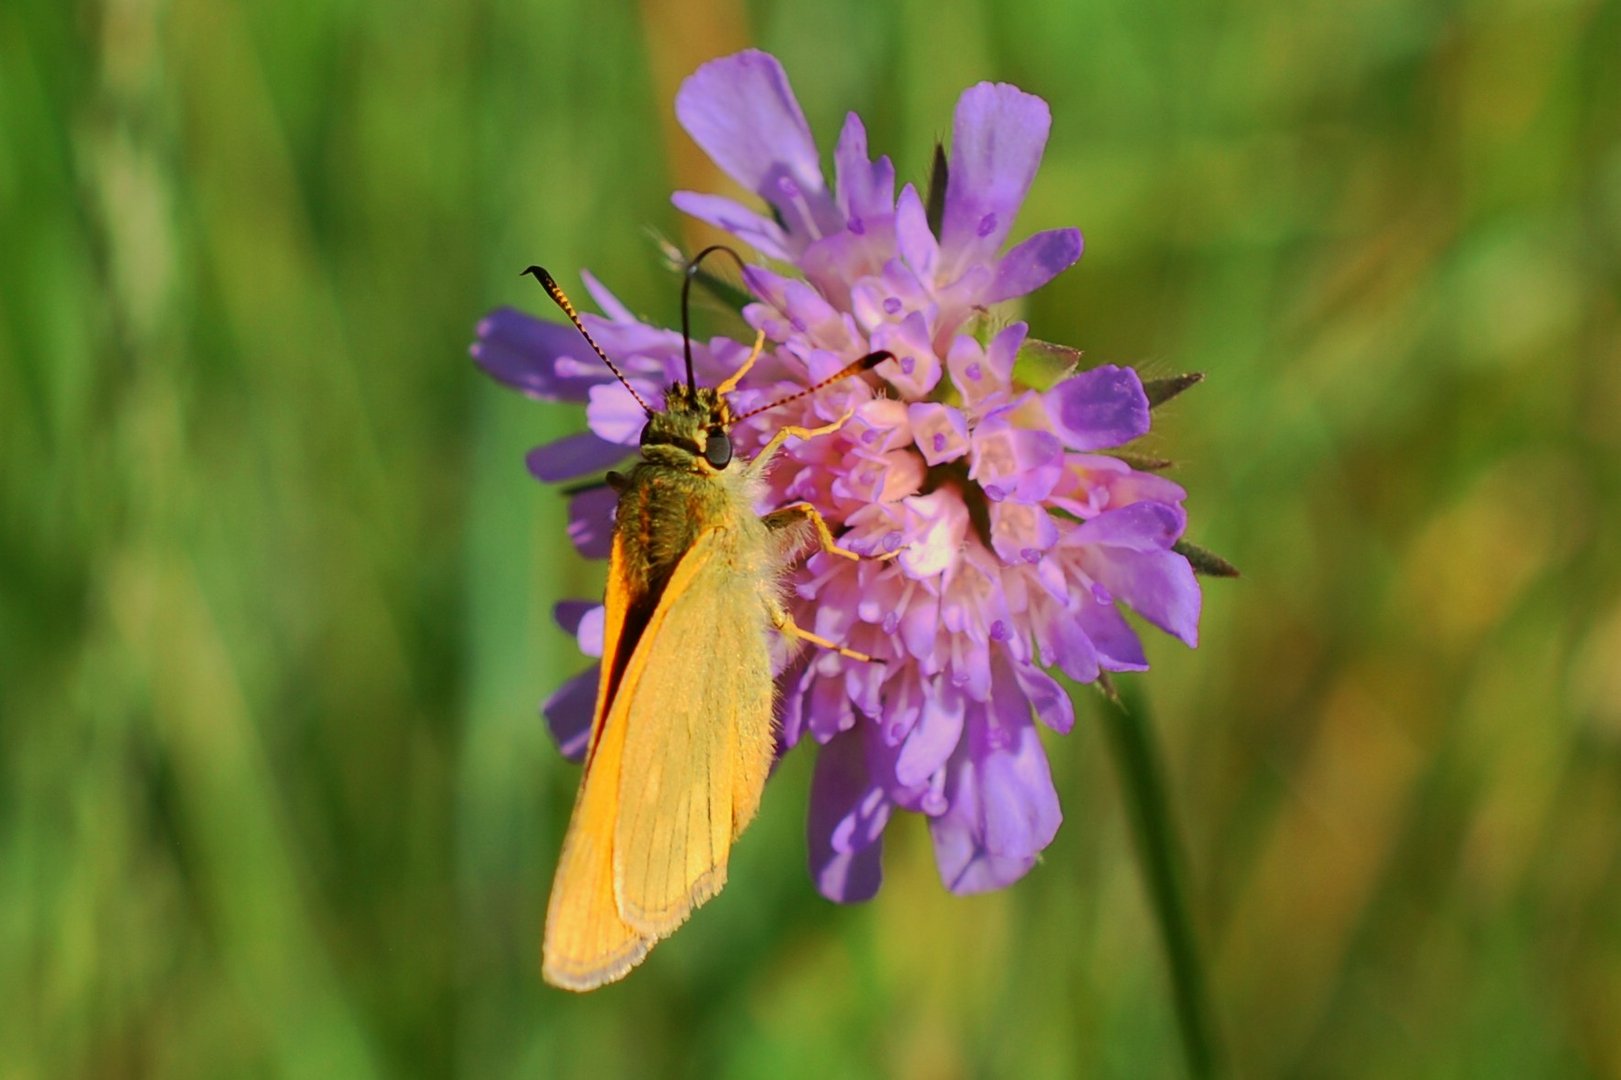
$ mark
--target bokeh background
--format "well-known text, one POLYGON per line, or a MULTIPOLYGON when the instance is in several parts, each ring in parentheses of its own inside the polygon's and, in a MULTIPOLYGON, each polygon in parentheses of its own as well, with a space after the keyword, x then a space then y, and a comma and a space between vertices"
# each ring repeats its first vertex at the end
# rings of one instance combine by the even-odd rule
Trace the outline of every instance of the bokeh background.
POLYGON ((551 747, 535 705, 582 662, 549 615, 555 599, 601 588, 563 541, 564 500, 526 478, 523 450, 582 424, 574 411, 519 399, 478 375, 465 352, 479 315, 502 302, 552 314, 520 267, 545 261, 572 289, 587 266, 650 318, 674 319, 677 294, 646 229, 696 242, 667 193, 719 182, 672 121, 674 87, 700 61, 754 43, 781 56, 825 148, 850 108, 917 182, 961 88, 984 78, 1014 81, 1052 102, 1053 139, 1018 232, 1075 223, 1088 237, 1085 259, 1029 304, 1035 333, 1156 374, 1207 371, 1208 383, 1158 412, 1153 450, 1181 461, 1195 539, 1233 559, 1247 576, 1209 585, 1200 649, 1154 640, 1146 678, 1226 1058, 1237 1076, 1621 1076, 1621 7, 1611 1, 1099 3, 946 0, 624 4, 6 0, 0 27, 0 1076, 1171 1076, 1182 1070, 1166 969, 1096 700, 1050 752, 1067 819, 1044 864, 1012 890, 970 899, 944 893, 918 819, 891 826, 883 892, 858 909, 822 902, 805 874, 802 830, 809 757, 790 757, 735 858, 729 888, 622 985, 579 999, 540 984, 537 947, 545 894, 577 774, 551 747))

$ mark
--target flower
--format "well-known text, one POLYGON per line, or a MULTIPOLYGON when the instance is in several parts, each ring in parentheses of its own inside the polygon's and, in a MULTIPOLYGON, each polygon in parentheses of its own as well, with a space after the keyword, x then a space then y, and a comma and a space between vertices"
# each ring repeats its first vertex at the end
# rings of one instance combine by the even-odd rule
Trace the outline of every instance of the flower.
MULTIPOLYGON (((817 425, 853 413, 835 434, 790 445, 770 474, 764 509, 806 499, 817 506, 859 563, 815 553, 791 571, 791 604, 796 622, 884 662, 865 664, 825 650, 783 655, 778 679, 782 749, 807 741, 819 748, 807 825, 811 871, 822 893, 840 902, 867 899, 879 888, 881 835, 896 809, 926 814, 944 884, 959 894, 1001 888, 1025 874, 1056 833, 1062 814, 1036 724, 1064 733, 1074 724, 1072 701, 1049 669, 1082 683, 1148 666, 1124 608, 1193 647, 1201 597, 1190 563, 1173 548, 1186 527, 1180 486, 1106 453, 1149 431, 1149 400, 1135 371, 1110 365, 1075 372, 1040 390, 1015 373, 1027 326, 994 324, 989 308, 1037 289, 1079 259, 1083 239, 1074 228, 1042 232, 1003 250, 1044 151, 1051 117, 1044 101, 1006 84, 980 83, 959 99, 937 228, 912 184, 900 189, 888 157, 870 158, 860 118, 848 116, 834 153, 835 180, 828 186, 810 130, 777 60, 754 50, 706 63, 683 84, 675 102, 679 121, 716 163, 770 207, 769 215, 719 195, 677 192, 675 206, 724 229, 769 261, 747 267, 745 319, 772 344, 732 399, 739 414, 786 395, 874 350, 890 350, 894 362, 738 424, 732 442, 747 455, 783 424, 817 425)), ((481 322, 473 354, 489 374, 536 397, 586 402, 588 430, 531 452, 530 471, 547 482, 595 473, 633 452, 643 415, 571 329, 502 309, 481 322)), ((681 375, 681 336, 640 322, 589 275, 586 285, 605 314, 585 321, 645 398, 681 375)), ((543 707, 565 753, 582 748, 597 676, 593 670, 564 685, 543 707)), ((606 553, 612 494, 589 490, 570 503, 570 537, 585 555, 606 553)), ((719 382, 747 354, 744 344, 719 338, 693 347, 700 378, 719 382)), ((600 607, 571 602, 558 615, 589 656, 600 652, 600 607)))

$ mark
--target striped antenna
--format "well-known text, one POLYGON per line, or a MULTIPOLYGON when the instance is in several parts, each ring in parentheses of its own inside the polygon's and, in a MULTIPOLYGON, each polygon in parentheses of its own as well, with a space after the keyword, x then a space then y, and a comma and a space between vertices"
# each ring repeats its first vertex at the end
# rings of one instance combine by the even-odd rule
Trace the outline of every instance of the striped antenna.
POLYGON ((593 350, 603 361, 649 417, 655 415, 655 411, 645 402, 612 361, 587 331, 571 302, 549 273, 543 268, 533 265, 526 268, 520 275, 533 275, 550 297, 562 310, 593 350))
POLYGON ((894 355, 886 350, 880 350, 869 354, 851 363, 832 375, 808 387, 731 419, 733 424, 815 393, 828 386, 853 375, 871 370, 883 361, 894 359, 894 355))

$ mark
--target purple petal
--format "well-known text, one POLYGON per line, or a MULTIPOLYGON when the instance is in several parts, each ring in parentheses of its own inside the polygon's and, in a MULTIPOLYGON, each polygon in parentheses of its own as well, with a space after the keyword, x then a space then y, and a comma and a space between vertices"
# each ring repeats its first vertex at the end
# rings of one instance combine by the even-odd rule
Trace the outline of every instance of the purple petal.
POLYGON ((1177 507, 1185 498, 1187 493, 1181 487, 1163 476, 1133 469, 1117 458, 1090 454, 1069 454, 1067 458, 1066 478, 1052 496, 1053 503, 1082 518, 1091 518, 1106 509, 1117 509, 1140 502, 1158 502, 1177 507))
POLYGON ((1042 507, 1007 501, 993 503, 989 509, 992 545, 999 559, 1008 564, 1033 563, 1057 541, 1059 533, 1056 523, 1042 507))
POLYGON ((1017 245, 1001 259, 993 283, 982 301, 988 304, 1023 296, 1036 291, 1078 260, 1082 253, 1083 241, 1079 230, 1071 228, 1038 233, 1017 245))
POLYGON ((986 360, 994 377, 1004 386, 1010 383, 1015 364, 1017 353, 1028 333, 1028 323, 1016 322, 1007 326, 994 337, 986 349, 986 360))
POLYGON ((956 110, 940 241, 944 259, 943 277, 950 280, 975 263, 987 261, 1002 247, 1040 163, 1050 127, 1050 112, 1045 101, 1007 84, 981 83, 963 93, 956 110))
POLYGON ((1083 683, 1094 681, 1098 677, 1099 663, 1095 647, 1072 611, 1062 608, 1054 608, 1035 618, 1033 627, 1043 662, 1057 667, 1075 681, 1083 683))
POLYGON ((847 219, 847 227, 864 233, 866 219, 893 213, 895 200, 894 189, 895 169, 886 155, 875 162, 869 161, 866 131, 859 117, 853 112, 847 115, 834 155, 838 202, 847 219))
POLYGON ((510 308, 501 308, 492 312, 478 323, 476 340, 469 352, 482 369, 499 381, 532 397, 545 400, 583 401, 590 387, 611 378, 573 326, 544 321, 510 308), (581 358, 589 358, 588 374, 569 376, 558 373, 559 358, 568 360, 574 369, 581 368, 581 358))
POLYGON ((731 233, 766 256, 787 261, 792 259, 781 228, 774 221, 747 208, 727 197, 679 190, 672 195, 672 204, 685 213, 731 233))
POLYGON ((937 598, 927 595, 914 597, 901 615, 898 627, 902 642, 909 653, 925 665, 925 670, 938 670, 939 663, 936 650, 940 635, 938 620, 939 607, 937 598))
POLYGON ((621 324, 641 324, 632 312, 593 273, 581 268, 580 277, 592 299, 611 321, 621 324))
POLYGON ((1167 550, 1181 535, 1185 526, 1186 514, 1180 507, 1156 502, 1141 502, 1106 511, 1080 524, 1066 537, 1067 545, 1096 545, 1142 552, 1155 552, 1167 550))
POLYGON ((811 791, 811 827, 814 838, 834 851, 848 853, 868 847, 879 839, 888 820, 891 808, 882 784, 870 768, 867 743, 870 726, 864 726, 836 736, 819 750, 811 791))
POLYGON ((1148 669, 1148 663, 1139 637, 1114 604, 1091 601, 1082 604, 1077 615, 1082 628, 1095 647, 1101 666, 1112 671, 1142 671, 1148 669))
POLYGON ((586 600, 564 600, 557 603, 554 608, 554 620, 563 631, 571 636, 577 635, 582 621, 591 610, 602 608, 602 603, 586 600))
POLYGON ((908 405, 908 416, 915 443, 930 467, 962 457, 969 450, 967 420, 959 410, 943 404, 928 402, 918 402, 908 405))
POLYGON ((1061 685, 1044 671, 1032 664, 1014 665, 1014 672, 1019 684, 1036 716, 1051 730, 1059 734, 1066 734, 1074 727, 1074 703, 1061 685))
POLYGON ((799 651, 792 656, 786 667, 777 675, 777 723, 779 754, 797 744, 805 729, 805 712, 809 703, 807 690, 812 677, 808 667, 811 657, 809 651, 799 651))
POLYGON ((804 116, 778 60, 758 50, 749 50, 704 64, 683 83, 676 96, 675 109, 682 126, 726 173, 776 207, 791 234, 805 234, 809 240, 842 228, 843 220, 824 188, 817 150, 804 116))
POLYGON ((939 255, 939 245, 928 224, 926 212, 921 199, 913 185, 908 184, 903 189, 897 204, 895 226, 898 252, 905 263, 922 282, 933 282, 939 255))
POLYGON ((568 680, 541 705, 549 730, 563 757, 576 762, 583 760, 589 739, 599 675, 599 666, 593 665, 589 670, 568 680))
MULTIPOLYGON (((879 272, 858 282, 850 288, 850 311, 857 325, 869 333, 891 332, 894 324, 915 317, 919 319, 917 342, 932 347, 930 323, 939 312, 934 288, 921 282, 907 263, 892 251, 883 261, 879 272)), ((898 242, 893 232, 897 227, 895 219, 891 219, 891 248, 898 242)), ((872 338, 872 344, 876 347, 878 339, 872 338)))
POLYGON ((616 381, 595 386, 589 391, 586 409, 586 420, 591 432, 602 439, 620 446, 625 453, 637 445, 649 415, 637 400, 637 395, 645 402, 655 398, 655 388, 642 379, 627 380, 635 390, 634 394, 616 381))
MULTIPOLYGON (((831 900, 843 903, 864 901, 874 896, 881 882, 881 836, 894 805, 882 786, 881 768, 876 770, 868 725, 837 736, 819 750, 811 788, 807 833, 810 871, 820 891, 831 900)), ((883 757, 887 752, 879 743, 878 754, 883 757)))
POLYGON ((1187 559, 1171 551, 1138 551, 1122 548, 1102 548, 1088 553, 1082 561, 1086 571, 1116 599, 1124 602, 1154 625, 1182 641, 1191 648, 1196 646, 1202 593, 1187 559))
POLYGON ((611 488, 606 485, 587 489, 574 495, 569 501, 567 530, 571 541, 582 556, 592 559, 607 559, 611 551, 613 517, 619 495, 611 488))
POLYGON ((957 747, 963 731, 967 703, 964 695, 944 680, 935 679, 925 686, 925 698, 919 717, 901 748, 895 767, 895 779, 903 785, 911 788, 925 783, 934 772, 944 765, 957 747))
POLYGON ((922 311, 911 311, 898 324, 890 323, 876 327, 869 340, 874 349, 888 349, 897 359, 882 364, 874 371, 898 390, 904 399, 923 400, 941 379, 942 366, 933 349, 927 319, 922 311))
POLYGON ((854 727, 855 717, 852 704, 845 692, 842 680, 824 676, 813 682, 805 705, 808 710, 805 722, 814 738, 825 745, 837 735, 854 727))
POLYGON ((1130 368, 1105 365, 1075 375, 1059 383, 1043 396, 1047 412, 1054 430, 1071 450, 1092 450, 1119 446, 1143 435, 1150 429, 1149 405, 1138 375, 1130 368))
POLYGON ((1045 754, 1030 716, 1029 705, 1015 679, 1000 679, 993 697, 983 734, 973 751, 982 756, 980 772, 985 825, 985 848, 994 855, 1015 859, 1034 856, 1051 843, 1063 818, 1045 754))
POLYGON ((969 524, 968 511, 961 498, 953 491, 943 488, 927 495, 912 496, 900 501, 906 512, 908 528, 904 538, 906 546, 896 560, 907 575, 915 579, 932 578, 942 573, 956 562, 969 524))
POLYGON ((576 631, 577 644, 585 655, 601 658, 605 639, 605 606, 597 605, 586 612, 581 619, 576 631))
POLYGON ((840 309, 854 312, 851 284, 879 273, 884 263, 895 255, 895 221, 893 212, 862 221, 862 232, 845 231, 824 237, 807 246, 797 257, 797 264, 807 280, 840 309))
POLYGON ((999 890, 1021 879, 1035 865, 1036 857, 1010 858, 993 855, 985 847, 981 828, 956 812, 964 797, 959 796, 946 813, 928 820, 942 883, 956 895, 970 895, 999 890))
POLYGON ((881 728, 880 734, 886 745, 893 748, 899 746, 913 728, 920 715, 924 699, 924 690, 916 665, 906 665, 899 674, 889 680, 886 690, 883 715, 879 717, 881 728))
POLYGON ((601 472, 622 461, 630 451, 628 447, 603 440, 593 433, 585 432, 568 436, 533 449, 526 455, 526 464, 531 474, 543 482, 552 483, 601 472))
POLYGON ((845 853, 814 847, 810 851, 812 876, 819 891, 828 899, 837 903, 857 903, 869 900, 877 893, 882 881, 881 859, 882 847, 881 842, 851 853, 845 853))
POLYGON ((1035 864, 1035 855, 1008 857, 991 852, 986 841, 986 826, 979 758, 965 751, 956 756, 946 771, 943 795, 947 802, 946 810, 930 819, 930 832, 935 848, 936 861, 943 883, 953 893, 964 895, 999 889, 1021 878, 1035 864))
MULTIPOLYGON (((791 333, 808 334, 825 349, 849 347, 855 343, 847 337, 843 316, 817 289, 803 281, 778 275, 759 267, 751 267, 744 274, 745 281, 761 299, 777 309, 787 321, 782 336, 787 337, 791 333)), ((833 371, 842 367, 846 361, 829 353, 833 371)), ((769 336, 772 328, 766 327, 769 336)))
MULTIPOLYGON (((883 691, 886 678, 886 665, 882 663, 853 663, 845 666, 844 677, 846 692, 856 710, 865 716, 878 718, 884 711, 883 691)), ((860 635, 867 633, 866 627, 852 632, 849 639, 855 644, 860 635)), ((860 650, 872 654, 875 647, 863 642, 860 650)))
POLYGON ((972 438, 972 463, 968 476, 977 482, 992 501, 1012 500, 1032 504, 1045 500, 1062 476, 1064 464, 1061 442, 1051 432, 1015 426, 1005 418, 997 416, 980 423, 972 438))

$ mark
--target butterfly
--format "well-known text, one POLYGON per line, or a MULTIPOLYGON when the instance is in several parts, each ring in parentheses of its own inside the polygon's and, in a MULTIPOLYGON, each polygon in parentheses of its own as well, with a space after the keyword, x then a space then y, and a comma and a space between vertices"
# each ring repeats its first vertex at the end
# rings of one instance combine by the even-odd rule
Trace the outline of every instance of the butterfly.
MULTIPOLYGON (((728 430, 736 423, 893 359, 888 351, 871 352, 810 387, 744 415, 734 415, 726 399, 762 354, 763 332, 742 365, 718 387, 699 387, 694 379, 690 335, 685 335, 686 380, 667 387, 662 412, 649 406, 592 338, 565 294, 543 268, 524 270, 534 276, 646 413, 637 464, 607 479, 618 493, 605 598, 602 664, 582 777, 550 895, 543 941, 542 976, 557 987, 583 992, 621 978, 725 884, 730 848, 757 811, 775 751, 771 631, 867 662, 870 658, 797 626, 784 603, 782 578, 813 541, 833 555, 851 558, 812 503, 800 502, 758 515, 768 465, 788 438, 814 439, 835 432, 851 414, 820 427, 783 426, 750 461, 737 457, 728 430)), ((688 289, 704 256, 729 249, 716 245, 691 260, 683 287, 683 326, 686 330, 688 289)))

